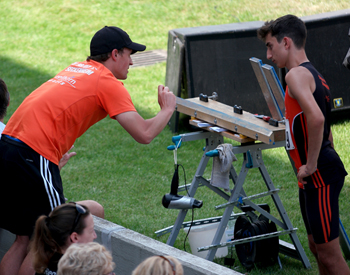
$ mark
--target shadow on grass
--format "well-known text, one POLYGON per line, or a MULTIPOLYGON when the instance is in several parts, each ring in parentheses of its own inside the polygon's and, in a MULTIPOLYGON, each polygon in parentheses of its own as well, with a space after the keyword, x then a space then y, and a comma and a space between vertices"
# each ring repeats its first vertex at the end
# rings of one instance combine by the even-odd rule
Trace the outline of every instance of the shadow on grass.
POLYGON ((18 107, 27 95, 29 95, 32 91, 38 87, 44 82, 51 78, 53 76, 36 69, 35 69, 4 56, 0 56, 0 77, 4 80, 7 85, 8 89, 10 93, 10 105, 8 109, 7 116, 4 118, 6 123, 10 117, 13 113, 18 107))

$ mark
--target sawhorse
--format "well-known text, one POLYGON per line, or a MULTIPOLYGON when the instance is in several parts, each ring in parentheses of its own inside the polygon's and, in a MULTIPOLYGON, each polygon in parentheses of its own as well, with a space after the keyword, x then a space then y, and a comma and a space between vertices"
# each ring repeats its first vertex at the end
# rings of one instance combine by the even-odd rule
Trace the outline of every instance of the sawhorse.
MULTIPOLYGON (((291 222, 278 195, 278 189, 276 189, 267 171, 262 158, 262 150, 270 149, 284 146, 286 142, 282 141, 271 145, 263 143, 255 143, 247 145, 233 146, 233 154, 243 154, 243 161, 241 170, 238 175, 232 165, 230 171, 230 177, 234 183, 234 187, 230 195, 218 188, 211 185, 207 179, 203 178, 203 174, 210 158, 206 153, 215 149, 219 145, 223 143, 223 136, 216 132, 197 132, 180 135, 183 142, 205 139, 206 143, 206 147, 188 192, 189 197, 195 197, 196 190, 200 186, 206 186, 228 202, 215 208, 225 208, 224 215, 220 218, 214 220, 221 220, 211 245, 206 247, 199 248, 198 251, 209 250, 206 259, 212 261, 218 248, 235 244, 253 241, 261 239, 274 237, 278 235, 288 234, 293 244, 280 241, 280 252, 296 259, 301 260, 305 268, 311 268, 310 263, 304 251, 296 234, 297 229, 293 227, 291 222), (242 205, 248 205, 283 229, 280 231, 255 237, 242 239, 226 243, 220 243, 229 220, 233 218, 232 214, 234 206, 241 208, 242 205), (267 192, 247 197, 243 187, 244 182, 248 171, 253 168, 258 168, 267 187, 267 192), (256 204, 252 202, 253 199, 271 195, 282 220, 276 218, 256 204)), ((156 232, 158 236, 171 232, 166 244, 173 246, 181 228, 188 227, 190 223, 183 223, 187 213, 187 209, 181 209, 176 220, 174 225, 156 232)), ((257 215, 253 212, 248 212, 248 214, 253 220, 257 219, 257 215)), ((184 187, 179 187, 180 192, 184 187)), ((211 221, 210 217, 207 221, 211 221)))

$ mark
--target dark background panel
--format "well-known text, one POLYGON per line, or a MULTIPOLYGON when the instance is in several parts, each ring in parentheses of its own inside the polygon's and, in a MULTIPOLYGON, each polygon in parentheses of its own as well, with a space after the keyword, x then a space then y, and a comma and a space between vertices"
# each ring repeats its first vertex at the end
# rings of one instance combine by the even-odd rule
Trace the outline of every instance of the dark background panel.
POLYGON ((263 60, 264 63, 268 62, 265 57, 266 51, 263 42, 259 41, 256 36, 256 29, 250 31, 214 34, 197 37, 188 37, 186 45, 186 59, 189 97, 197 97, 201 93, 210 95, 214 92, 218 93, 219 97, 218 101, 231 106, 237 105, 250 112, 269 115, 270 113, 248 58, 257 57, 263 60))
MULTIPOLYGON (((214 26, 209 26, 179 29, 171 30, 172 34, 184 44, 184 53, 182 57, 168 56, 168 62, 180 58, 184 58, 183 63, 179 62, 173 63, 176 65, 181 63, 181 88, 179 93, 183 98, 196 97, 201 93, 211 96, 212 92, 217 92, 219 96, 218 101, 231 106, 238 105, 245 111, 267 115, 271 115, 249 60, 252 56, 262 60, 264 64, 273 65, 285 89, 284 75, 286 69, 279 69, 266 58, 266 48, 263 42, 257 38, 256 31, 263 25, 263 21, 255 21, 214 26)), ((350 9, 305 17, 300 18, 305 22, 308 32, 308 36, 306 44, 306 52, 309 59, 324 77, 330 87, 333 98, 343 98, 343 108, 333 108, 334 113, 344 117, 348 116, 350 108, 350 70, 341 65, 350 45, 350 40, 348 35, 350 26, 350 9)), ((167 64, 167 78, 169 81, 168 69, 172 64, 167 64)), ((176 127, 173 122, 172 130, 177 131, 176 127)))
POLYGON ((304 20, 308 31, 308 35, 306 45, 306 52, 309 59, 326 80, 330 88, 333 98, 343 97, 344 108, 350 108, 350 70, 346 68, 342 65, 343 60, 350 46, 350 42, 348 34, 350 26, 350 15, 343 15, 345 16, 340 16, 324 18, 320 16, 312 19, 313 20, 304 20))

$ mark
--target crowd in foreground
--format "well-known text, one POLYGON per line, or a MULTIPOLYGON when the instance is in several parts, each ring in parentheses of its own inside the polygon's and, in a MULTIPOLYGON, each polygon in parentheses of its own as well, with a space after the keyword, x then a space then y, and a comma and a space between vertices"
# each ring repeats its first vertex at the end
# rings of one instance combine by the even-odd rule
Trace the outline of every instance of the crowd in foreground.
MULTIPOLYGON (((40 275, 108 275, 114 274, 115 265, 111 253, 102 245, 93 241, 96 237, 94 226, 93 218, 88 208, 82 205, 71 202, 56 207, 48 216, 43 215, 37 220, 34 232, 33 240, 30 246, 30 252, 33 256, 33 274, 40 275)), ((131 275, 183 275, 183 269, 181 264, 175 257, 159 255, 148 258, 138 265, 131 275)))

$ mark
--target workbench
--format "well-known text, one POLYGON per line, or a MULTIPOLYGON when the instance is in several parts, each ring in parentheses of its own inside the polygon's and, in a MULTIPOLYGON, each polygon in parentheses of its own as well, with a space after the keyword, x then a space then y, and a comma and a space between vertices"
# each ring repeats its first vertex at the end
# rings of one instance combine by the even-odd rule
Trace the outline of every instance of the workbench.
MULTIPOLYGON (((198 187, 205 186, 228 202, 217 206, 216 209, 225 209, 222 217, 210 218, 193 222, 192 226, 219 221, 220 223, 210 246, 200 247, 198 251, 209 250, 206 259, 213 261, 217 248, 284 235, 289 235, 292 243, 288 243, 280 240, 280 252, 301 261, 306 268, 310 268, 310 263, 296 234, 297 230, 292 224, 278 194, 280 190, 275 187, 264 165, 262 151, 285 146, 285 126, 281 123, 274 126, 243 110, 242 114, 234 113, 234 108, 214 100, 202 101, 197 98, 187 99, 177 98, 177 111, 191 116, 191 125, 198 125, 198 120, 209 123, 214 126, 226 129, 221 132, 214 131, 212 127, 206 127, 199 131, 180 135, 175 138, 181 142, 187 142, 201 139, 205 140, 205 149, 188 191, 189 197, 194 197, 198 187), (219 144, 224 144, 224 137, 237 141, 241 144, 232 148, 235 155, 243 154, 243 161, 241 169, 238 174, 232 164, 229 175, 234 184, 233 189, 228 193, 210 184, 210 180, 204 179, 203 174, 210 158, 208 153, 216 149, 219 144), (234 219, 245 213, 232 214, 235 206, 241 210, 242 206, 250 206, 253 210, 246 213, 253 220, 258 218, 257 212, 276 224, 281 230, 274 233, 251 237, 224 243, 220 243, 228 223, 230 219, 234 219), (249 170, 258 168, 268 191, 258 194, 247 196, 243 186, 249 170), (265 197, 270 195, 280 216, 278 219, 253 202, 254 199, 265 197)), ((174 225, 155 232, 159 236, 170 232, 167 244, 173 246, 181 228, 190 227, 192 222, 184 222, 188 209, 180 209, 174 225)), ((185 187, 181 186, 177 191, 183 191, 185 187)))

